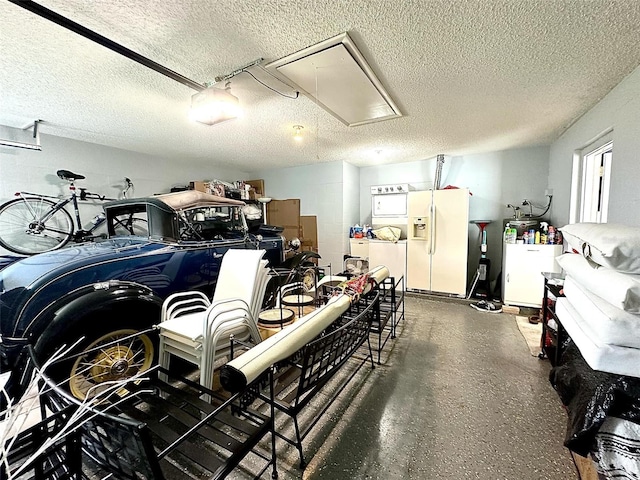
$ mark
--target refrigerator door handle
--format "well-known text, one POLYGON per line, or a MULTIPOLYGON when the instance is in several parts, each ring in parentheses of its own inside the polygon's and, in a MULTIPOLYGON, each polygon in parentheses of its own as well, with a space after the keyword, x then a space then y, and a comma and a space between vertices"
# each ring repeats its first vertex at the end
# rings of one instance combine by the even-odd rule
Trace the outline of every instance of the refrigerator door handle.
POLYGON ((429 231, 429 245, 428 254, 430 255, 434 254, 435 247, 434 243, 435 223, 435 207, 434 203, 431 203, 430 208, 430 215, 429 222, 430 220, 429 231))

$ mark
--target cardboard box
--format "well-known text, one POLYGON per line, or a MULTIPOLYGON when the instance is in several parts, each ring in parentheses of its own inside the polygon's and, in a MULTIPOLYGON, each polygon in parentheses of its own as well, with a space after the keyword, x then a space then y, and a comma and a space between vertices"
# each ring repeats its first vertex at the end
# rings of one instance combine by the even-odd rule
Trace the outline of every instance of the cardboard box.
POLYGON ((289 199, 285 200, 273 200, 267 204, 267 223, 271 225, 283 227, 284 229, 282 234, 288 242, 294 238, 300 239, 301 235, 300 222, 300 199, 289 199))
POLYGON ((206 193, 210 193, 209 186, 209 182, 199 181, 193 181, 189 183, 189 188, 190 190, 194 190, 206 193))
POLYGON ((260 179, 256 180, 244 180, 245 184, 247 184, 251 186, 254 191, 255 198, 250 197, 250 198, 255 199, 265 196, 264 180, 260 179))
POLYGON ((317 230, 317 216, 300 216, 301 234, 301 239, 303 247, 311 247, 310 249, 317 252, 318 247, 317 230))

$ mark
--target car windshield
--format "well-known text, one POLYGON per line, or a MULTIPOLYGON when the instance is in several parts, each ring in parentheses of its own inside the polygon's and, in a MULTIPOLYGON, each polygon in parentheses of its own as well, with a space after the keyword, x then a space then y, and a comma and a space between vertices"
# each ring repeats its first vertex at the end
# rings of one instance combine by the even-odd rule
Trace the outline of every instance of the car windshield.
POLYGON ((238 238, 244 236, 246 229, 246 224, 238 206, 213 206, 199 207, 187 210, 183 212, 179 215, 179 221, 180 235, 182 240, 214 240, 238 238))
POLYGON ((149 236, 149 227, 147 206, 144 204, 116 208, 109 211, 107 227, 109 231, 110 236, 149 236))

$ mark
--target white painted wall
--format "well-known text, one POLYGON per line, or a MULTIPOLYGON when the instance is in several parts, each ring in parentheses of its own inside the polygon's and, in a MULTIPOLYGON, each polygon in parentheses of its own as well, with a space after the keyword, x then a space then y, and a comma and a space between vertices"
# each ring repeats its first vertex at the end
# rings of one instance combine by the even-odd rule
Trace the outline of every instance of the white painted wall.
MULTIPOLYGON (((470 201, 470 220, 490 220, 494 221, 487 227, 488 239, 488 256, 492 261, 491 277, 495 279, 501 268, 502 246, 502 220, 511 216, 511 210, 506 208, 507 203, 520 204, 525 198, 542 205, 546 200, 544 196, 547 185, 549 147, 534 147, 481 154, 452 157, 445 157, 441 180, 441 188, 449 185, 469 188, 472 194, 470 201)), ((371 216, 370 186, 381 184, 408 183, 417 190, 425 190, 433 187, 436 165, 436 158, 426 160, 389 165, 360 168, 360 216, 363 222, 370 222, 371 216)), ((469 224, 469 264, 468 273, 469 279, 475 273, 480 253, 479 229, 475 225, 469 224)))
POLYGON ((267 169, 250 172, 251 178, 262 178, 265 182, 265 194, 269 197, 281 200, 291 198, 300 198, 301 215, 317 215, 317 220, 319 253, 322 257, 321 264, 326 265, 331 263, 333 272, 341 271, 344 239, 345 234, 343 208, 343 162, 331 162, 325 163, 278 169, 267 169))
POLYGON ((342 244, 342 250, 344 254, 349 254, 350 248, 348 233, 350 226, 360 222, 360 169, 344 161, 343 166, 343 196, 344 200, 343 211, 343 227, 346 233, 343 237, 342 244))
MULTIPOLYGON (((252 172, 235 171, 210 165, 186 164, 178 161, 42 134, 42 152, 0 147, 0 199, 7 199, 20 189, 55 195, 66 194, 66 184, 55 177, 55 171, 64 168, 85 175, 87 179, 79 183, 93 191, 116 198, 123 186, 123 178, 128 175, 136 185, 136 197, 167 192, 172 186, 186 184, 191 180, 217 178, 229 181, 244 178, 264 178, 266 195, 279 199, 300 198, 302 215, 317 215, 319 248, 324 263, 331 263, 335 272, 341 270, 343 255, 349 252, 348 227, 356 223, 370 223, 370 185, 390 183, 409 183, 417 189, 432 188, 435 169, 435 159, 399 164, 359 168, 344 162, 334 162, 272 170, 260 170, 252 172)), ((442 186, 451 185, 470 188, 473 194, 470 203, 470 218, 495 220, 489 227, 489 256, 493 261, 492 277, 498 274, 501 257, 502 218, 510 215, 505 203, 520 203, 524 197, 543 204, 548 174, 548 147, 533 148, 447 158, 443 169, 442 186)), ((469 231, 470 255, 470 275, 474 272, 479 253, 478 228, 470 224, 469 231)), ((29 141, 29 137, 19 130, 0 127, 0 138, 29 141)), ((87 223, 98 210, 99 206, 83 210, 83 220, 87 223)), ((563 185, 553 186, 555 194, 562 197, 563 185)))
MULTIPOLYGON (((220 179, 230 181, 249 178, 247 173, 218 167, 213 163, 206 165, 191 163, 187 164, 179 160, 164 158, 48 135, 41 135, 42 151, 36 151, 0 146, 0 201, 9 200, 18 190, 53 195, 65 195, 69 194, 68 185, 57 177, 55 172, 60 169, 70 170, 78 174, 84 175, 87 179, 76 182, 78 186, 86 187, 89 191, 116 198, 124 188, 124 176, 129 177, 135 185, 135 196, 145 196, 157 193, 167 193, 173 185, 187 185, 191 180, 220 179)), ((32 143, 33 139, 16 129, 0 126, 0 139, 32 143)), ((85 204, 81 210, 81 216, 86 225, 101 208, 100 205, 85 204)), ((0 255, 9 253, 0 248, 0 255)), ((68 210, 73 216, 72 209, 68 210)))
POLYGON ((604 132, 612 128, 613 154, 608 222, 636 226, 640 226, 640 190, 637 183, 640 178, 640 67, 638 67, 595 106, 566 131, 550 148, 549 173, 549 186, 554 192, 554 201, 552 209, 552 221, 561 226, 569 222, 570 196, 570 187, 574 152, 590 143, 604 132))

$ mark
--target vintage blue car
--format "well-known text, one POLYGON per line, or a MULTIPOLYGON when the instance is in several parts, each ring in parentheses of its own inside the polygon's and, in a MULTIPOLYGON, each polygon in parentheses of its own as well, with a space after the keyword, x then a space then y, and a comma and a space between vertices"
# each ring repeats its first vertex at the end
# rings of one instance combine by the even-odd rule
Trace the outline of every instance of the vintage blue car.
POLYGON ((81 348, 95 353, 71 359, 49 374, 62 381, 68 379, 71 392, 81 399, 90 386, 105 380, 115 380, 147 368, 155 358, 154 333, 139 335, 133 340, 117 341, 159 323, 162 301, 173 292, 196 289, 212 296, 223 255, 230 248, 262 248, 271 265, 278 266, 284 259, 284 240, 275 228, 249 233, 243 210, 244 202, 191 191, 187 191, 146 198, 115 201, 104 205, 109 235, 106 240, 36 255, 10 263, 5 257, 0 275, 0 348, 2 371, 12 371, 7 387, 13 397, 21 396, 26 358, 24 346, 30 343, 39 359, 44 360, 63 346, 81 340, 81 348), (138 231, 135 235, 117 235, 115 225, 135 217, 138 231))

